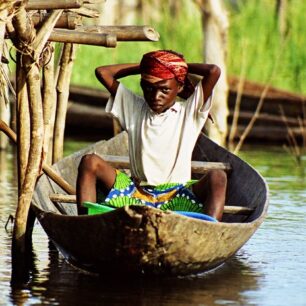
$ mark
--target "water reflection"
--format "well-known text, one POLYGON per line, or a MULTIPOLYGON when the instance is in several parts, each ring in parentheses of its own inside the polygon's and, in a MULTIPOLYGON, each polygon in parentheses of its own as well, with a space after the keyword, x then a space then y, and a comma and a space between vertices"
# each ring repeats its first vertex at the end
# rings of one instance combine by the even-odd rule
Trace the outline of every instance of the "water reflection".
POLYGON ((61 305, 93 305, 100 304, 113 305, 117 304, 138 305, 153 305, 196 304, 213 305, 217 304, 236 305, 248 305, 248 298, 243 292, 257 289, 260 282, 261 276, 251 265, 243 263, 248 254, 241 253, 216 270, 196 277, 180 278, 131 278, 114 278, 110 275, 102 277, 88 275, 77 271, 63 260, 61 256, 54 250, 49 251, 48 265, 44 270, 39 272, 35 263, 37 259, 33 253, 33 264, 32 279, 24 288, 12 289, 11 296, 13 304, 23 305, 30 301, 37 300, 44 304, 61 305))
POLYGON ((158 279, 139 278, 135 279, 121 279, 109 277, 95 277, 81 273, 66 263, 56 251, 50 250, 47 237, 39 224, 35 225, 33 236, 33 250, 27 283, 18 288, 10 288, 11 261, 10 256, 11 237, 10 228, 6 233, 4 226, 9 215, 14 213, 17 198, 16 175, 12 153, 0 154, 0 297, 0 305, 39 305, 43 304, 60 305, 116 305, 120 304, 135 305, 219 305, 302 306, 306 306, 306 263, 305 259, 306 245, 306 209, 305 204, 306 194, 305 171, 297 168, 291 158, 279 151, 268 152, 266 148, 262 150, 243 152, 242 157, 258 169, 267 179, 270 189, 270 205, 267 219, 255 234, 239 253, 220 268, 199 277, 158 279))

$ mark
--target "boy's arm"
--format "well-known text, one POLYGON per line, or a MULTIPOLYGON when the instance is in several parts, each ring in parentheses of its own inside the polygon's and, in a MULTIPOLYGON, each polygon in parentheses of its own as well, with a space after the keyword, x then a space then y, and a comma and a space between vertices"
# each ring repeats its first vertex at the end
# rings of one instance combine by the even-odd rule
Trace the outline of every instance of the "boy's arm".
POLYGON ((204 97, 204 101, 203 102, 205 103, 211 95, 214 87, 218 80, 220 76, 221 72, 220 68, 218 66, 211 64, 205 64, 189 63, 188 66, 188 71, 189 73, 198 75, 203 77, 202 81, 202 85, 204 97))
POLYGON ((139 64, 116 64, 118 65, 101 66, 96 68, 95 71, 96 76, 101 83, 105 86, 112 96, 115 96, 119 85, 119 81, 117 79, 127 76, 132 75, 139 74, 140 72, 139 64))

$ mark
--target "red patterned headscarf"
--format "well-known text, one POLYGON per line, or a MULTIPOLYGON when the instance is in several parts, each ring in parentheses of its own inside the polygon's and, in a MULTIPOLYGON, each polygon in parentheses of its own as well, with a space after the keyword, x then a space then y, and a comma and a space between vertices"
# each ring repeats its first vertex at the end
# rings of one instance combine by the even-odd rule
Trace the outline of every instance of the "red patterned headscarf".
POLYGON ((160 51, 155 51, 144 54, 142 59, 140 63, 141 74, 141 78, 152 83, 154 83, 162 80, 166 80, 174 78, 181 84, 184 84, 188 70, 188 67, 182 55, 172 51, 162 50, 158 50, 160 51))

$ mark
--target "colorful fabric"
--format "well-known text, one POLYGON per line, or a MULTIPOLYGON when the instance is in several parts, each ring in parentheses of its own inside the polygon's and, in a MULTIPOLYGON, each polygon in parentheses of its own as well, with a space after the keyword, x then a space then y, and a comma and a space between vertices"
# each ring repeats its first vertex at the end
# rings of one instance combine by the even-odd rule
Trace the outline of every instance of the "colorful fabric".
POLYGON ((162 80, 166 80, 170 79, 175 78, 179 83, 184 84, 185 80, 188 70, 188 66, 183 57, 176 53, 171 51, 159 50, 160 51, 155 51, 144 54, 140 64, 141 74, 141 78, 149 82, 154 83, 162 80))
POLYGON ((139 186, 135 184, 131 178, 124 173, 117 170, 116 180, 114 186, 109 193, 104 199, 101 196, 101 192, 98 192, 98 201, 101 204, 119 208, 126 205, 145 205, 150 206, 164 210, 189 211, 190 212, 203 212, 203 205, 195 196, 190 189, 190 186, 196 182, 196 180, 191 180, 185 184, 168 183, 155 186, 139 186))

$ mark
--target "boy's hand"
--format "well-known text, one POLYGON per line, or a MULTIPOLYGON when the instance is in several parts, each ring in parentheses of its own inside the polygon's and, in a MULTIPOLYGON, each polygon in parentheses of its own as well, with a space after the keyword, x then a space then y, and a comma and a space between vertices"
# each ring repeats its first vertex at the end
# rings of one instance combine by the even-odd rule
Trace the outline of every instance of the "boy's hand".
POLYGON ((97 68, 96 68, 95 72, 96 76, 101 83, 105 86, 112 96, 115 96, 119 85, 119 81, 117 79, 127 76, 132 75, 138 74, 140 73, 139 64, 119 64, 115 65, 101 66, 97 68))
POLYGON ((195 89, 194 85, 192 83, 188 77, 188 75, 185 80, 185 83, 183 89, 178 95, 180 97, 186 100, 187 99, 192 95, 195 89))
POLYGON ((220 76, 221 72, 220 68, 216 65, 210 64, 188 64, 188 72, 194 74, 196 74, 203 77, 202 81, 202 85, 204 97, 204 103, 206 102, 211 95, 214 88, 220 76))

